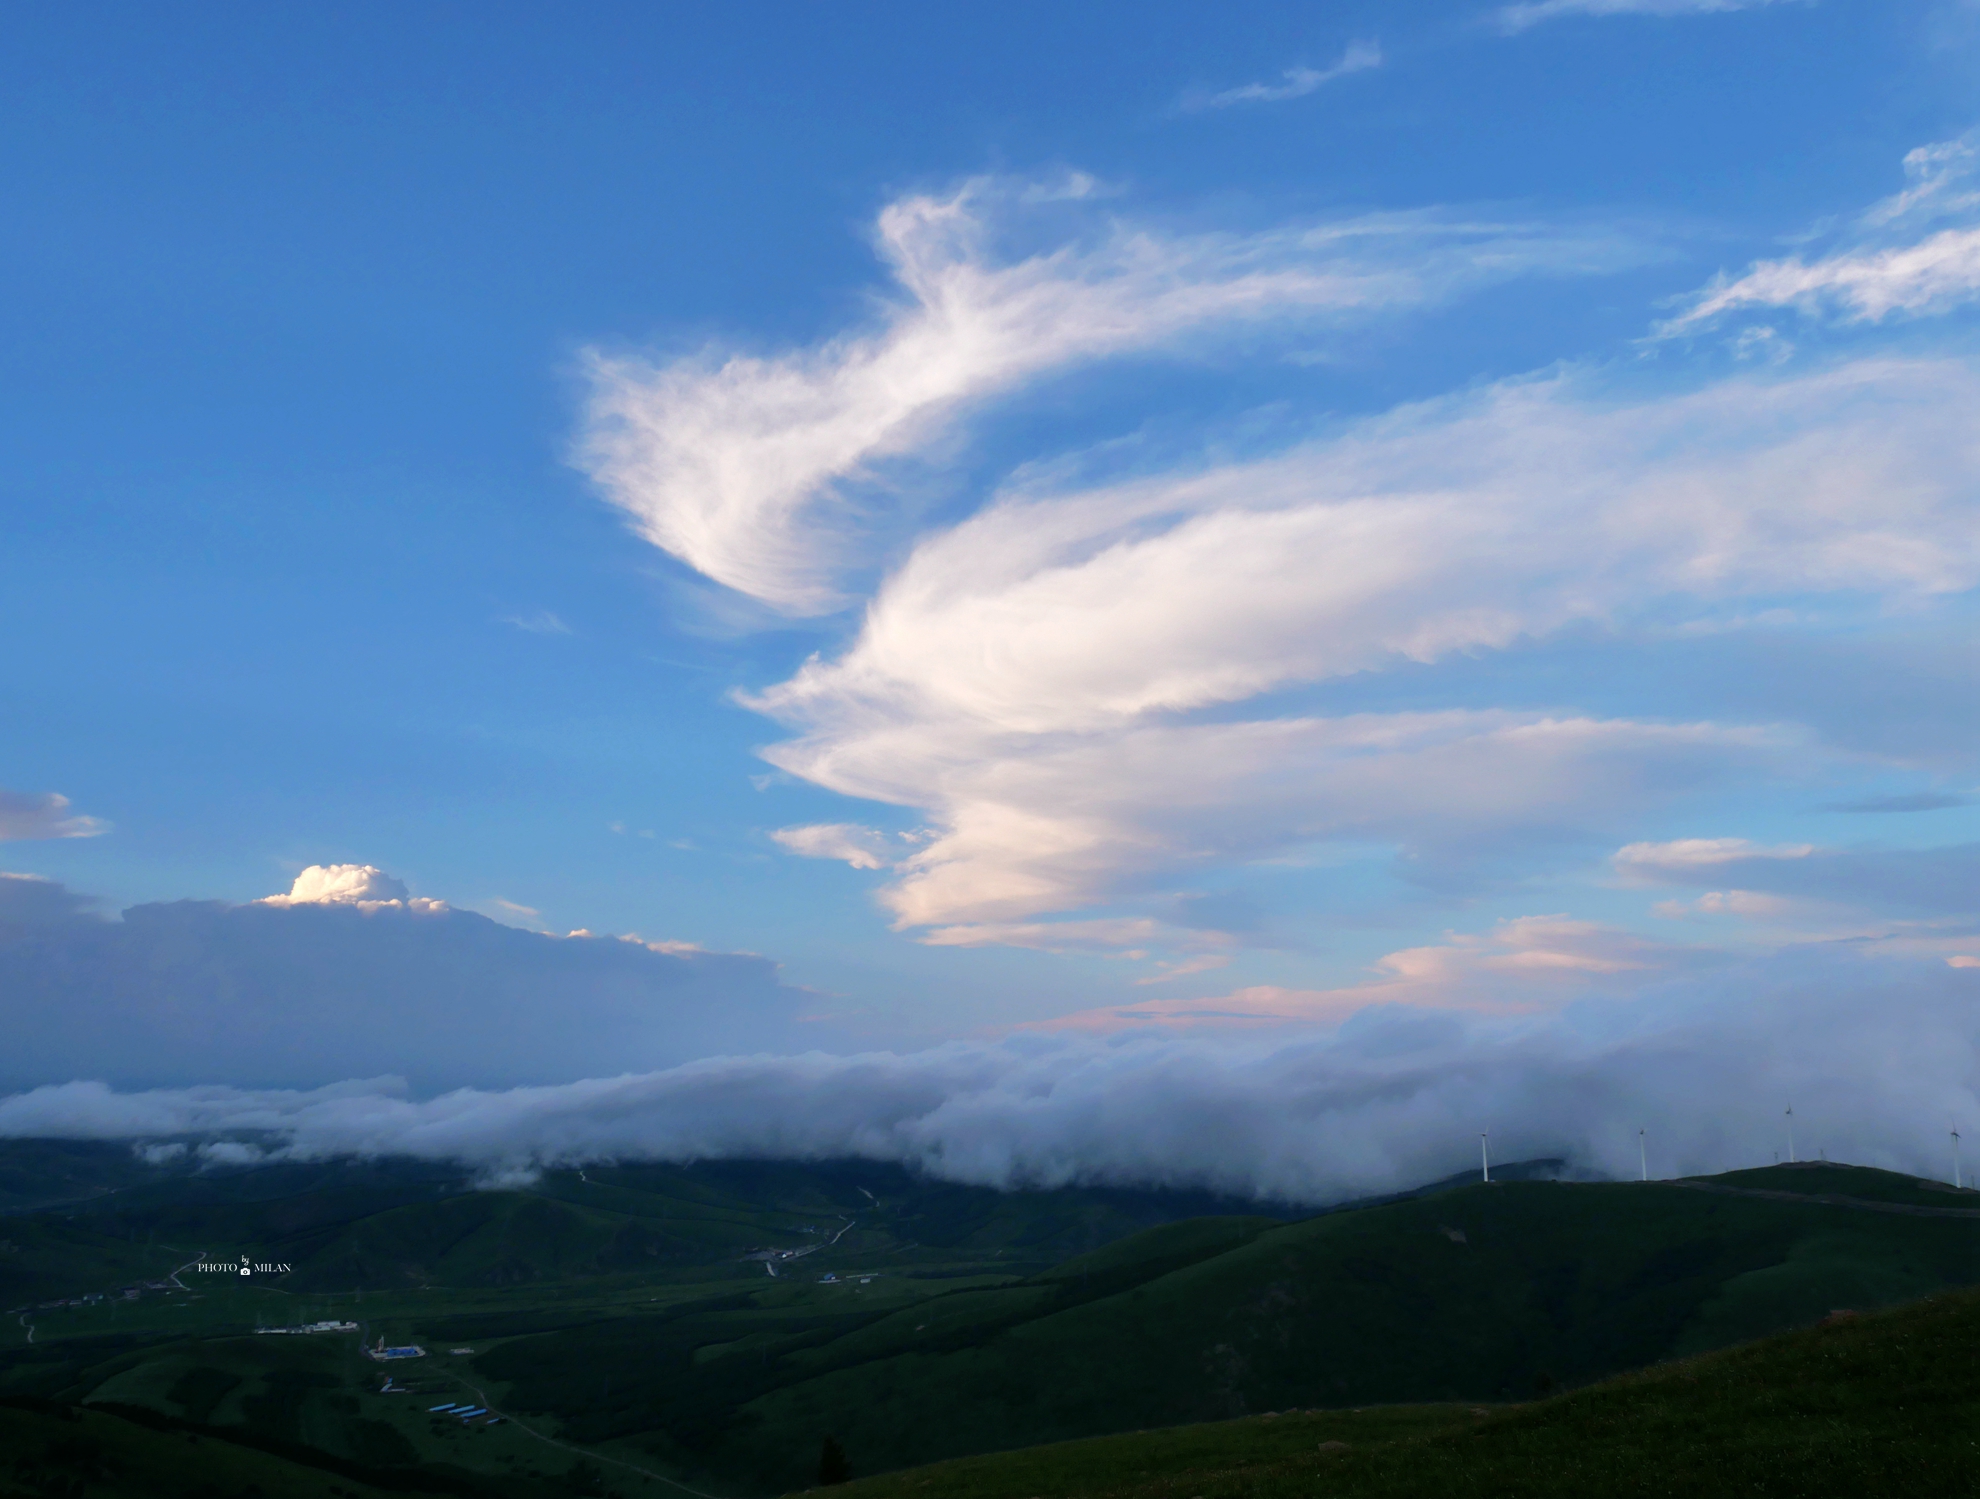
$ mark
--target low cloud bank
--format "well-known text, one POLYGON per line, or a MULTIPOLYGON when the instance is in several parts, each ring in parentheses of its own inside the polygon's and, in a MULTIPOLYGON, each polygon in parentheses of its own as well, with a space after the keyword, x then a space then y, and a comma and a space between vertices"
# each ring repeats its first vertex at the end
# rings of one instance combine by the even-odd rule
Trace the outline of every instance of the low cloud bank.
POLYGON ((560 1082, 769 1044, 793 1049, 819 1043, 818 1028, 796 1023, 810 996, 778 982, 775 965, 763 958, 581 933, 559 937, 516 929, 408 892, 403 883, 370 866, 342 865, 306 869, 289 894, 243 905, 191 900, 138 906, 112 922, 88 913, 89 901, 51 880, 0 875, 0 1089, 19 1089, 56 1078, 95 1077, 124 1088, 181 1085, 215 1077, 253 1086, 312 1088, 354 1076, 398 1073, 419 1089, 560 1082))
POLYGON ((1788 956, 1686 979, 1630 1002, 1585 1004, 1544 1022, 1490 1025, 1398 1006, 1366 1011, 1332 1033, 1230 1042, 1139 1033, 1109 1039, 1028 1033, 907 1054, 715 1057, 662 1071, 503 1091, 467 1089, 420 1101, 390 1078, 302 1092, 215 1087, 119 1092, 99 1082, 69 1082, 0 1099, 0 1135, 128 1139, 141 1146, 168 1136, 228 1136, 289 1159, 394 1154, 462 1162, 499 1181, 544 1165, 606 1160, 859 1157, 900 1162, 942 1178, 1003 1187, 1073 1183, 1161 1184, 1318 1203, 1417 1183, 1473 1164, 1485 1129, 1498 1159, 1562 1154, 1584 1171, 1634 1175, 1638 1130, 1647 1128, 1652 1174, 1668 1176, 1768 1163, 1787 1146, 1781 1113, 1793 1104, 1800 1151, 1944 1177, 1949 1123, 1974 1119, 1980 1088, 1980 972, 1821 953, 1788 956))

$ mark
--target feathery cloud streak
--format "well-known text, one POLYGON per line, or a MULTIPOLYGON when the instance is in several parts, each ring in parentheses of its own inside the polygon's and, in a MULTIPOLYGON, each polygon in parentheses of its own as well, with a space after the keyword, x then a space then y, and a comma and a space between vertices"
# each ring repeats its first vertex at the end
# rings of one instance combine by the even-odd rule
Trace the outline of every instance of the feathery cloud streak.
POLYGON ((1011 494, 951 530, 925 539, 877 594, 854 646, 748 701, 803 733, 766 753, 779 767, 836 791, 928 811, 939 835, 901 861, 886 900, 904 925, 1015 920, 1079 906, 1205 861, 1254 859, 1316 838, 1376 838, 1430 851, 1524 828, 1602 825, 1652 793, 1763 763, 1795 736, 1762 726, 1680 725, 1500 710, 1185 722, 1285 687, 1511 645, 1583 621, 1614 621, 1651 606, 1705 620, 1730 600, 1809 591, 1920 599, 1980 582, 1980 435, 1971 422, 1980 376, 1956 361, 1866 361, 1796 379, 1738 380, 1679 396, 1620 405, 1577 376, 1508 383, 1471 396, 1410 408, 1274 458, 1088 491, 1011 494))
POLYGON ((1338 78, 1381 67, 1384 60, 1379 44, 1371 41, 1357 41, 1348 46, 1337 63, 1325 70, 1296 66, 1285 70, 1282 83, 1253 83, 1214 93, 1195 92, 1185 96, 1179 107, 1189 112, 1226 108, 1237 104, 1281 102, 1306 96, 1338 78))
POLYGON ((1980 296, 1980 206, 1980 194, 1970 183, 1980 164, 1980 138, 1971 135, 1914 149, 1903 161, 1908 187, 1860 216, 1836 250, 1811 261, 1796 257, 1754 263, 1741 277, 1720 276, 1694 297, 1679 315, 1658 325, 1658 337, 1695 333, 1743 310, 1792 309, 1810 318, 1832 310, 1843 322, 1876 323, 1891 317, 1940 313, 1980 296), (1948 219, 1962 221, 1919 237, 1927 226, 1948 219))
POLYGON ((1720 13, 1757 8, 1780 3, 1785 0, 1530 0, 1530 2, 1505 6, 1497 12, 1497 19, 1501 29, 1509 33, 1517 33, 1544 22, 1569 16, 1597 16, 1640 15, 1666 17, 1720 13))
POLYGON ((793 616, 832 612, 847 603, 839 576, 852 557, 853 508, 842 491, 935 440, 963 408, 1047 373, 1105 357, 1178 347, 1184 340, 1289 319, 1338 322, 1437 303, 1468 289, 1522 275, 1606 272, 1643 259, 1643 246, 1615 232, 1465 220, 1432 214, 1387 214, 1256 234, 1177 236, 1119 221, 1051 251, 1023 254, 1009 248, 1030 222, 1094 191, 1087 178, 1050 191, 981 178, 946 196, 904 197, 880 213, 876 241, 899 287, 872 332, 847 334, 815 349, 770 355, 713 352, 660 364, 594 354, 594 387, 580 459, 608 499, 628 513, 644 537, 714 580, 793 616))
POLYGON ((496 1175, 592 1160, 860 1157, 903 1162, 942 1178, 999 1186, 1116 1183, 1173 1185, 1316 1202, 1406 1186, 1462 1167, 1481 1127, 1507 1156, 1566 1155, 1585 1170, 1633 1171, 1638 1128, 1649 1128, 1658 1174, 1704 1172, 1767 1160, 1780 1099, 1823 1098, 1819 1143, 1858 1162, 1933 1173, 1945 1118, 1973 1116, 1980 1059, 1980 971, 1821 956, 1698 975, 1650 996, 1537 1025, 1486 1025, 1394 1007, 1367 1012, 1332 1036, 1221 1042, 1148 1034, 1106 1040, 1028 1033, 992 1043, 959 1042, 916 1054, 714 1058, 661 1072, 502 1092, 466 1090, 416 1102, 386 1080, 297 1093, 210 1087, 123 1094, 83 1081, 0 1098, 0 1135, 152 1139, 170 1135, 263 1132, 275 1154, 296 1158, 388 1154, 461 1161, 496 1175))

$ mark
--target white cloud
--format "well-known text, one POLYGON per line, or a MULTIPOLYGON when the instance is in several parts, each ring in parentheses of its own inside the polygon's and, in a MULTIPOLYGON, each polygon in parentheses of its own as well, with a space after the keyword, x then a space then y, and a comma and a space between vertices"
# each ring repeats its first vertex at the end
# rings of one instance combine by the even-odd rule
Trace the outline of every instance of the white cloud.
POLYGON ((69 799, 56 793, 28 794, 0 788, 0 841, 22 841, 94 837, 109 831, 109 824, 97 818, 71 813, 69 799))
POLYGON ((1504 6, 1496 13, 1500 27, 1510 33, 1516 33, 1547 21, 1569 16, 1640 15, 1666 17, 1718 13, 1758 8, 1785 0, 1528 0, 1528 2, 1504 6))
POLYGON ((893 857, 886 835, 874 829, 845 823, 792 826, 772 831, 771 837, 789 852, 805 857, 844 861, 855 869, 874 870, 890 867, 893 857))
POLYGON ((1647 878, 1690 875, 1702 868, 1751 859, 1803 859, 1816 852, 1813 844, 1762 846, 1743 838, 1711 838, 1697 838, 1658 842, 1636 842, 1619 849, 1613 857, 1616 867, 1627 876, 1647 878))
POLYGON ((1733 314, 1751 309, 1792 309, 1808 317, 1832 310, 1845 322, 1876 323, 1890 317, 1943 313, 1980 295, 1980 223, 1980 196, 1968 184, 1980 161, 1980 143, 1972 135, 1912 150, 1903 161, 1909 186, 1859 217, 1838 249, 1809 261, 1798 256, 1757 262, 1739 277, 1720 275, 1655 332, 1661 338, 1696 333, 1733 314), (1948 218, 1966 221, 1925 233, 1931 223, 1948 218))
POLYGON ((526 613, 501 616, 501 621, 529 633, 567 635, 574 633, 569 625, 553 612, 548 610, 536 610, 526 613))
POLYGON ((1610 230, 1464 220, 1433 214, 1388 214, 1246 235, 1177 236, 1114 219, 1053 250, 1027 254, 1009 245, 1037 214, 1085 195, 1079 178, 1056 194, 1006 180, 976 179, 949 195, 904 197, 880 213, 877 243, 899 286, 871 331, 847 334, 810 350, 763 355, 715 351, 659 364, 594 355, 594 388, 580 460, 608 498, 628 513, 646 538, 716 581, 791 615, 827 613, 847 603, 840 581, 862 518, 843 490, 935 441, 961 409, 1058 369, 1111 356, 1176 347, 1186 335, 1316 321, 1336 323, 1436 303, 1467 289, 1523 275, 1604 272, 1643 259, 1643 246, 1610 230))
POLYGON ((1239 104, 1280 102, 1306 96, 1338 78, 1381 67, 1384 60, 1379 44, 1372 41, 1358 41, 1348 45, 1337 63, 1325 69, 1297 66, 1286 69, 1279 83, 1253 83, 1214 93, 1195 92, 1185 95, 1179 107, 1187 111, 1217 109, 1239 104))
POLYGON ((361 909, 402 908, 423 912, 446 912, 446 903, 412 895, 405 883, 370 865, 339 864, 308 866, 297 875, 289 892, 262 898, 257 904, 277 906, 316 905, 350 905, 361 909))
POLYGON ((1659 902, 1653 909, 1656 915, 1674 919, 1695 915, 1729 915, 1753 919, 1776 919, 1786 916, 1794 910, 1794 903, 1783 897, 1752 891, 1735 889, 1708 892, 1688 903, 1676 901, 1659 902))
POLYGON ((1581 622, 1618 623, 1653 607, 1665 620, 1713 619, 1732 601, 1805 593, 1919 602, 1980 581, 1980 432, 1972 421, 1980 380, 1964 363, 1870 360, 1795 378, 1741 378, 1678 396, 1616 403, 1579 375, 1515 382, 1397 412, 1275 457, 1089 490, 1012 492, 952 529, 926 537, 880 589, 851 648, 746 701, 801 732, 765 754, 783 770, 847 795, 922 809, 938 836, 902 861, 885 899, 904 925, 1024 921, 1172 879, 1192 867, 1273 856, 1315 839, 1378 839, 1420 851, 1519 834, 1621 825, 1650 799, 1783 754, 1795 737, 1764 727, 1646 722, 1528 711, 1478 710, 1243 720, 1230 707, 1273 691, 1528 642, 1581 622))
POLYGON ((911 1055, 715 1057, 667 1070, 507 1091, 465 1089, 421 1101, 380 1082, 289 1093, 213 1086, 120 1094, 96 1082, 69 1082, 0 1099, 0 1135, 133 1139, 266 1131, 264 1149, 280 1159, 390 1153, 457 1161, 491 1172, 584 1161, 858 1157, 902 1162, 936 1177, 1005 1187, 1075 1182, 1173 1185, 1318 1202, 1410 1185, 1465 1167, 1484 1128, 1504 1158, 1565 1155, 1584 1168, 1634 1175, 1637 1129, 1647 1128, 1656 1175, 1696 1173, 1767 1162, 1784 1099, 1824 1101, 1807 1112, 1801 1143, 1853 1161, 1936 1174, 1946 1118, 1975 1118, 1980 1057, 1976 973, 1943 964, 1868 963, 1829 953, 1694 975, 1638 998, 1569 1010, 1555 1018, 1492 1023, 1384 1004, 1323 1035, 1215 1039, 1144 1033, 1103 1037, 1023 1033, 992 1042, 956 1042, 911 1055))
POLYGON ((1007 945, 1054 952, 1115 951, 1156 944, 1167 945, 1175 931, 1146 916, 1046 923, 992 922, 938 928, 925 934, 921 941, 934 946, 977 947, 1007 945))

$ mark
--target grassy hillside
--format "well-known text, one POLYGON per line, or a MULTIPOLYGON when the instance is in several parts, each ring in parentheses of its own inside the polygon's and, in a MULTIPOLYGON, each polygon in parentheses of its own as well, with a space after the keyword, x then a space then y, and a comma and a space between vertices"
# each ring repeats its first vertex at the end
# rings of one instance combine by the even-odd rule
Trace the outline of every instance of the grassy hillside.
POLYGON ((477 1491, 466 1486, 439 1489, 417 1484, 379 1488, 345 1467, 333 1468, 240 1445, 208 1432, 138 1423, 110 1412, 0 1401, 0 1499, 82 1499, 234 1499, 245 1494, 276 1499, 404 1499, 419 1494, 464 1496, 477 1491))
POLYGON ((1829 1319, 1815 1327, 1616 1379, 1543 1401, 1507 1407, 1421 1407, 1287 1413, 1048 1446, 910 1469, 836 1488, 835 1499, 1304 1499, 1317 1492, 1346 1499, 1394 1499, 1430 1495, 1461 1499, 1587 1499, 1587 1495, 1796 1496, 1800 1499, 1960 1495, 1980 1491, 1980 1295, 1962 1291, 1870 1316, 1829 1319))
MULTIPOLYGON (((601 1329, 513 1341, 482 1360, 521 1402, 555 1410, 597 1439, 631 1435, 641 1398, 659 1431, 648 1451, 760 1489, 797 1484, 824 1434, 833 1434, 866 1472, 971 1451, 1298 1407, 1515 1399, 1812 1321, 1834 1308, 1883 1306, 1980 1279, 1980 1219, 1889 1214, 1845 1206, 1655 1185, 1509 1183, 1288 1224, 1245 1225, 1241 1242, 1178 1267, 1152 1252, 1145 1277, 1110 1272, 1099 1295, 1079 1284, 1076 1264, 1018 1285, 962 1291, 832 1337, 819 1328, 732 1352, 703 1352, 692 1391, 656 1367, 607 1408, 592 1389, 554 1375, 558 1345, 585 1348, 593 1371, 613 1366, 612 1346, 601 1329)), ((1129 1240, 1097 1258, 1127 1260, 1141 1240, 1129 1240)), ((1176 1230, 1145 1236, 1157 1248, 1176 1230)))
POLYGON ((659 1474, 732 1499, 802 1486, 830 1434, 862 1473, 1031 1444, 1297 1409, 1416 1405, 1407 1422, 1443 1421, 1475 1404, 1509 1402, 1816 1320, 1835 1307, 1876 1308, 1980 1280, 1980 1195, 1823 1162, 1683 1183, 1471 1182, 1291 1220, 1175 1194, 1080 1191, 1003 1194, 917 1181, 890 1167, 748 1163, 553 1173, 528 1191, 481 1192, 436 1167, 385 1163, 278 1168, 137 1184, 90 1204, 0 1218, 0 1284, 111 1288, 107 1276, 162 1275, 200 1251, 293 1263, 293 1274, 248 1279, 186 1271, 170 1289, 23 1311, 0 1322, 0 1393, 141 1410, 255 1441, 293 1444, 372 1472, 472 1474, 489 1483, 553 1478, 594 1459, 630 1494, 659 1474), (255 1336, 253 1328, 322 1318, 355 1321, 358 1331, 301 1338, 255 1336), (358 1351, 376 1338, 424 1345, 426 1358, 387 1369, 358 1351), (497 1408, 506 1424, 464 1426, 427 1408, 459 1399, 497 1408))

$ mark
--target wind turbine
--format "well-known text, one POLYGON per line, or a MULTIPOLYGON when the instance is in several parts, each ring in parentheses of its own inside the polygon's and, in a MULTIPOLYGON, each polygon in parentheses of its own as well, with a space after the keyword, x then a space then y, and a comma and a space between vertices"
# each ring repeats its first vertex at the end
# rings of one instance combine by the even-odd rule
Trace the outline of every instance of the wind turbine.
POLYGON ((1789 1156, 1790 1164, 1796 1163, 1796 1158, 1793 1133, 1793 1110, 1791 1104, 1786 1110, 1789 1156))
POLYGON ((1641 1178, 1643 1182, 1648 1182, 1647 1165, 1647 1145, 1645 1139, 1646 1131, 1639 1128, 1639 1147, 1641 1170, 1641 1178))
POLYGON ((1960 1136, 1955 1123, 1950 1132, 1954 1169, 1954 1185, 1957 1190, 1962 1187, 1961 1167, 1959 1149, 1960 1136))
POLYGON ((1489 1184, 1491 1179, 1489 1173, 1488 1132, 1481 1132, 1481 1169, 1483 1182, 1489 1184))

